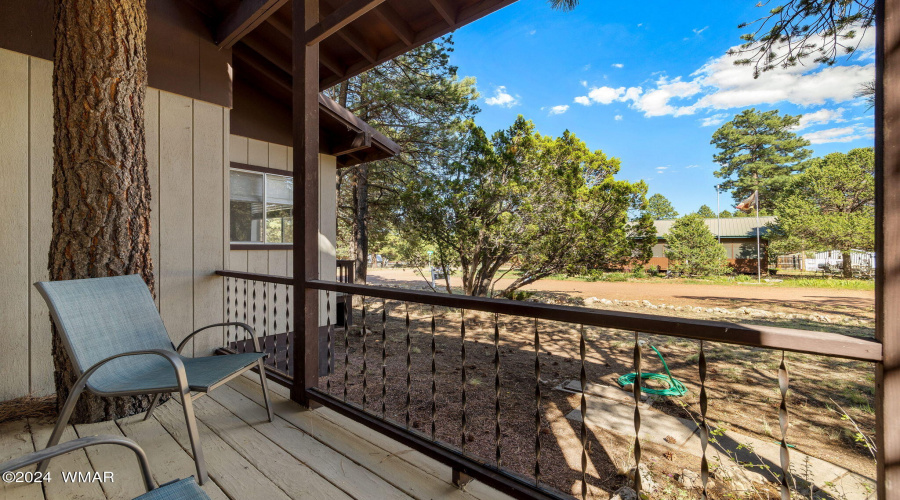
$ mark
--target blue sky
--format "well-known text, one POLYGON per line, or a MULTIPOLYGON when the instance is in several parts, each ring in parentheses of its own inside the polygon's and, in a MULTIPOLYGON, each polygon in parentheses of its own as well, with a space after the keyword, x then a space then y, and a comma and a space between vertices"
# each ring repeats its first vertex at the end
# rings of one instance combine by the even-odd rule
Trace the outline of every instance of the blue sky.
MULTIPOLYGON (((761 16, 754 0, 658 2, 635 3, 586 0, 573 12, 552 11, 545 0, 522 0, 454 33, 456 45, 452 60, 462 76, 475 76, 480 94, 477 123, 490 133, 509 126, 519 113, 534 122, 541 134, 558 135, 568 128, 590 146, 622 160, 621 178, 647 181, 650 195, 658 192, 670 199, 680 213, 689 213, 704 203, 716 209, 714 147, 708 143, 716 128, 747 107, 805 116, 798 132, 811 140, 815 156, 873 145, 874 117, 863 101, 852 96, 862 82, 874 79, 874 29, 863 38, 857 53, 828 68, 809 63, 802 67, 765 73, 754 81, 751 68, 734 66, 725 52, 739 43, 738 24, 761 16)), ((730 195, 722 193, 722 209, 732 206, 730 195)))

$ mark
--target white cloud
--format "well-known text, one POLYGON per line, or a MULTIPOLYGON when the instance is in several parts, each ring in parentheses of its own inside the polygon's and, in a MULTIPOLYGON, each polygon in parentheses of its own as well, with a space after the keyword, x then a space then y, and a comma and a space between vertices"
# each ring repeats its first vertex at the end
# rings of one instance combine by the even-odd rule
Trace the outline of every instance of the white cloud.
POLYGON ((591 69, 591 65, 590 63, 583 66, 582 70, 585 71, 587 71, 591 69))
POLYGON ((623 120, 623 116, 621 115, 615 115, 614 120, 617 121, 621 121, 623 120))
POLYGON ((550 108, 549 114, 552 115, 557 115, 565 113, 569 109, 570 105, 558 105, 550 108))
POLYGON ((611 65, 612 67, 620 69, 624 67, 624 64, 620 63, 615 63, 611 65))
MULTIPOLYGON (((606 104, 629 101, 633 108, 644 112, 645 117, 691 115, 704 110, 727 110, 786 101, 801 106, 819 106, 850 101, 854 104, 865 102, 854 96, 861 84, 871 81, 874 77, 874 64, 853 64, 837 66, 801 65, 786 68, 778 67, 754 78, 752 67, 735 65, 734 61, 745 56, 737 55, 724 55, 711 60, 685 78, 660 76, 650 88, 633 87, 616 89, 609 87, 594 88, 588 95, 577 98, 575 102, 585 105, 597 103, 606 104)), ((859 41, 859 49, 863 55, 874 46, 874 30, 868 30, 859 41)), ((703 126, 714 126, 721 117, 714 115, 703 119, 703 126)))
POLYGON ((508 93, 505 86, 498 86, 493 97, 489 97, 485 99, 485 104, 492 106, 501 106, 511 108, 519 103, 518 98, 508 93))
POLYGON ((720 125, 726 121, 731 115, 727 113, 719 113, 706 117, 701 120, 701 126, 704 127, 716 126, 720 125))
POLYGON ((662 174, 665 173, 666 170, 669 169, 669 166, 658 166, 660 167, 656 167, 656 171, 658 174, 662 174))
POLYGON ((826 129, 819 131, 808 133, 803 136, 813 144, 836 143, 844 143, 859 139, 870 139, 874 138, 874 128, 857 125, 853 126, 826 129))
POLYGON ((705 26, 705 27, 697 29, 692 29, 692 30, 695 35, 699 35, 703 32, 709 28, 709 26, 705 26))
POLYGON ((534 35, 536 34, 536 30, 530 30, 528 34, 533 36, 534 35))
POLYGON ((591 103, 590 99, 586 96, 579 96, 574 99, 575 103, 587 106, 591 105, 591 103))
POLYGON ((580 83, 583 87, 587 88, 588 86, 588 82, 585 80, 581 80, 580 83))
POLYGON ((689 169, 699 168, 699 165, 693 164, 694 165, 689 165, 684 168, 689 169))
POLYGON ((847 120, 843 118, 844 108, 830 109, 824 108, 815 112, 802 115, 799 123, 795 130, 801 130, 813 125, 847 122, 847 120))

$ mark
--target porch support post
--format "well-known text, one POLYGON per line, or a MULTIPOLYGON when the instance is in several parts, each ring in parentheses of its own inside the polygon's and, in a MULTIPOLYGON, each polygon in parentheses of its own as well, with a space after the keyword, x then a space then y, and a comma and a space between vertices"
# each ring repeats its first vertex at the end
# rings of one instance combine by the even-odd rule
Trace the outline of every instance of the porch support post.
POLYGON ((877 63, 875 120, 876 132, 876 277, 876 337, 883 345, 883 363, 877 364, 876 433, 878 472, 877 495, 879 499, 900 499, 900 244, 900 147, 900 0, 877 0, 877 63))
POLYGON ((291 399, 308 407, 312 406, 305 390, 318 386, 318 291, 305 286, 305 281, 318 279, 319 211, 319 107, 318 99, 319 85, 319 44, 307 45, 303 34, 319 21, 319 0, 293 0, 293 82, 292 113, 294 156, 293 170, 294 174, 294 295, 295 341, 293 346, 294 364, 293 384, 291 388, 291 399))

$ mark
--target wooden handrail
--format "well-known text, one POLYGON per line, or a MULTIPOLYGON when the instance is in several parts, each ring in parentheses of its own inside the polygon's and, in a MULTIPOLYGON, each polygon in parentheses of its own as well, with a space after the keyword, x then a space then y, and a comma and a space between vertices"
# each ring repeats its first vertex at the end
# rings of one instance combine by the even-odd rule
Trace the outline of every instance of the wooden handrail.
POLYGON ((636 313, 602 310, 499 299, 407 290, 392 288, 313 280, 305 282, 307 286, 315 289, 394 300, 563 322, 684 338, 720 342, 769 349, 781 350, 872 362, 882 361, 882 345, 876 341, 857 338, 829 332, 813 331, 725 322, 680 318, 636 313))
MULTIPOLYGON (((305 283, 311 288, 336 292, 469 310, 563 322, 684 338, 819 355, 872 362, 882 362, 882 346, 879 342, 828 332, 804 330, 716 321, 702 320, 636 313, 605 310, 449 294, 316 280, 310 280, 305 283)), ((221 270, 215 273, 220 276, 277 284, 295 285, 294 277, 221 270)))
POLYGON ((221 270, 217 270, 215 274, 220 276, 261 282, 288 285, 294 285, 295 281, 293 277, 274 275, 251 273, 239 271, 221 270))

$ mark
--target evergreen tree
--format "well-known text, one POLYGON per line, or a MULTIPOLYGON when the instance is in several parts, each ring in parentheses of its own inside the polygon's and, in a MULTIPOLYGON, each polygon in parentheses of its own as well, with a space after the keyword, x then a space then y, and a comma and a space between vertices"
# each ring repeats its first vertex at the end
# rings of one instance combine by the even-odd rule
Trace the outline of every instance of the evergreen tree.
POLYGON ((666 256, 669 260, 669 270, 691 276, 712 276, 725 274, 730 271, 726 255, 725 247, 720 244, 699 214, 689 214, 677 220, 666 236, 666 256))
POLYGON ((715 218, 716 216, 715 212, 707 205, 705 204, 698 209, 697 214, 704 218, 715 218))
POLYGON ((735 216, 731 212, 727 210, 726 210, 724 210, 719 213, 719 217, 722 218, 731 218, 735 216))
POLYGON ((731 191, 734 200, 738 202, 749 196, 757 189, 760 194, 759 205, 761 209, 773 209, 776 197, 789 182, 791 175, 802 170, 802 162, 812 152, 806 148, 810 143, 791 130, 799 123, 800 116, 780 115, 777 110, 761 112, 751 108, 740 113, 714 133, 711 142, 719 151, 714 157, 714 161, 722 167, 714 174, 725 181, 721 183, 723 189, 731 191))
POLYGON ((671 219, 677 218, 679 214, 674 208, 669 200, 664 196, 658 193, 656 193, 649 198, 648 200, 646 212, 655 220, 671 219))
POLYGON ((874 250, 875 220, 874 204, 875 200, 874 148, 859 148, 846 153, 833 153, 809 162, 809 167, 801 174, 794 177, 780 199, 776 213, 777 219, 770 229, 774 249, 787 252, 807 250, 840 250, 843 256, 843 272, 845 277, 852 277, 851 250, 874 250))

